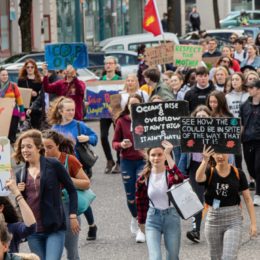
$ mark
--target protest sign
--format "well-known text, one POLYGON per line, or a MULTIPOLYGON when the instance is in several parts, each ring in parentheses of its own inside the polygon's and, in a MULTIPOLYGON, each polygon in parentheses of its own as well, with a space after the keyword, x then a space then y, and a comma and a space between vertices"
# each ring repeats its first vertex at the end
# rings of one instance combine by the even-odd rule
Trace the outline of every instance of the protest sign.
POLYGON ((108 118, 111 118, 111 115, 109 111, 110 101, 110 96, 113 95, 118 94, 120 90, 121 91, 122 91, 124 87, 125 81, 121 80, 117 81, 99 81, 91 82, 87 83, 86 96, 86 100, 88 103, 86 119, 108 118))
POLYGON ((216 65, 217 61, 219 60, 220 56, 216 57, 203 57, 202 59, 204 63, 205 61, 205 63, 209 70, 216 65))
POLYGON ((0 98, 0 120, 1 124, 0 131, 0 136, 8 136, 10 125, 12 117, 13 110, 15 105, 15 99, 13 98, 0 98))
POLYGON ((168 102, 162 102, 139 104, 135 104, 131 106, 132 114, 132 123, 134 143, 135 149, 140 149, 160 146, 163 140, 167 140, 175 145, 180 145, 180 117, 183 116, 188 115, 188 101, 170 101, 168 102))
POLYGON ((240 135, 241 129, 240 122, 240 118, 186 118, 182 117, 181 120, 181 146, 182 152, 203 152, 203 145, 210 146, 218 153, 224 153, 237 154, 241 153, 241 148, 240 135))
POLYGON ((23 102, 25 108, 29 108, 30 106, 31 99, 32 93, 32 89, 30 88, 23 88, 19 87, 19 89, 23 102))
POLYGON ((67 65, 71 65, 75 68, 84 68, 88 66, 88 53, 86 44, 82 43, 60 43, 58 44, 49 44, 45 45, 45 60, 48 66, 49 71, 50 70, 61 70, 66 69, 67 65))
POLYGON ((145 50, 145 61, 148 66, 156 66, 162 64, 168 64, 173 62, 173 51, 174 45, 171 41, 170 43, 165 43, 161 44, 158 46, 147 48, 145 50))
POLYGON ((174 65, 177 66, 182 66, 195 67, 199 65, 201 61, 202 57, 202 46, 198 45, 175 45, 174 48, 174 65))
POLYGON ((0 137, 0 196, 8 196, 10 192, 9 191, 9 190, 5 188, 5 184, 8 179, 10 179, 11 159, 10 141, 9 140, 7 137, 0 137))

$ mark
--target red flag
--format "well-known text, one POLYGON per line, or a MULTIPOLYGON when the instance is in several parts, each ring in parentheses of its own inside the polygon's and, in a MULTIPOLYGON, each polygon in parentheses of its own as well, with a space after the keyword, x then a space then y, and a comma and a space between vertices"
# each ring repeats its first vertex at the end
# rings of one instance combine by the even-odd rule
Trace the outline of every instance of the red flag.
POLYGON ((155 36, 162 34, 163 34, 163 32, 161 22, 159 17, 157 8, 155 0, 148 0, 144 8, 144 12, 143 27, 146 31, 153 33, 154 37, 155 36))

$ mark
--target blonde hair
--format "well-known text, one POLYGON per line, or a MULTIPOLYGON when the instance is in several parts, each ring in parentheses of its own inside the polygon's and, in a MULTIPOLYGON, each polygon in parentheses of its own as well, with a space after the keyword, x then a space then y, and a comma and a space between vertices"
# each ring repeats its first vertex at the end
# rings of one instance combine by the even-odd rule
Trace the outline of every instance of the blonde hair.
POLYGON ((259 76, 257 72, 252 70, 250 70, 244 75, 245 77, 245 82, 247 83, 248 78, 250 74, 256 76, 257 78, 257 80, 259 80, 259 76))
POLYGON ((62 116, 60 112, 64 107, 64 104, 67 103, 73 103, 75 106, 75 103, 73 99, 66 97, 62 96, 57 98, 51 103, 50 108, 48 112, 47 118, 48 122, 50 125, 59 124, 62 122, 62 116))
POLYGON ((215 84, 217 83, 216 76, 217 72, 222 71, 223 71, 226 77, 226 81, 229 76, 228 70, 224 67, 223 66, 219 66, 217 67, 216 68, 214 72, 213 81, 214 85, 215 84))
MULTIPOLYGON (((131 73, 127 75, 126 80, 130 77, 131 77, 135 80, 136 84, 136 92, 138 90, 140 86, 139 87, 139 82, 137 76, 133 73, 131 73)), ((128 87, 126 83, 126 82, 125 80, 124 90, 127 92, 128 91, 128 87)))

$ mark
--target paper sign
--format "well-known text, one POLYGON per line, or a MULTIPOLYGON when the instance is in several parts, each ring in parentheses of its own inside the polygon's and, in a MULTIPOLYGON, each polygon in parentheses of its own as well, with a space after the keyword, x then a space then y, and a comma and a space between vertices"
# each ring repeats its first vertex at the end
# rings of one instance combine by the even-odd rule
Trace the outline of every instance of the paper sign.
POLYGON ((180 66, 195 67, 199 65, 202 59, 202 46, 198 45, 175 45, 174 48, 174 65, 176 66, 180 66))
POLYGON ((121 80, 117 80, 113 81, 101 81, 91 82, 87 83, 86 94, 86 100, 88 103, 86 119, 107 118, 111 118, 111 115, 109 111, 110 102, 110 96, 113 95, 117 94, 124 89, 125 83, 125 81, 121 80))
POLYGON ((13 98, 0 98, 0 136, 8 136, 9 132, 10 125, 12 117, 13 110, 15 105, 15 99, 13 98))
POLYGON ((10 142, 8 138, 6 137, 0 137, 0 196, 8 196, 10 192, 9 190, 5 188, 5 185, 6 181, 10 179, 11 159, 11 155, 10 142))
POLYGON ((23 88, 19 87, 18 89, 19 89, 23 102, 25 108, 28 108, 26 109, 30 108, 31 99, 32 95, 32 89, 30 88, 23 88))
POLYGON ((182 152, 202 152, 204 145, 212 147, 217 153, 236 154, 241 153, 241 149, 240 132, 241 134, 240 118, 181 118, 181 148, 182 152))
POLYGON ((203 63, 204 61, 207 66, 209 70, 216 65, 216 64, 220 57, 219 56, 217 57, 203 57, 203 59, 202 57, 203 63))
POLYGON ((167 140, 175 145, 180 145, 180 117, 183 116, 188 115, 188 101, 170 101, 168 102, 162 102, 139 104, 133 104, 131 107, 132 123, 134 143, 135 149, 141 149, 153 147, 160 147, 163 140, 167 140))
POLYGON ((146 48, 145 51, 145 61, 148 66, 156 66, 162 64, 169 64, 173 62, 173 51, 174 45, 171 41, 170 43, 164 43, 158 46, 154 47, 146 48))
POLYGON ((45 60, 48 65, 48 69, 51 70, 61 70, 66 69, 67 65, 71 65, 75 68, 83 68, 88 67, 88 55, 87 46, 83 43, 60 43, 58 44, 49 44, 45 45, 45 60))

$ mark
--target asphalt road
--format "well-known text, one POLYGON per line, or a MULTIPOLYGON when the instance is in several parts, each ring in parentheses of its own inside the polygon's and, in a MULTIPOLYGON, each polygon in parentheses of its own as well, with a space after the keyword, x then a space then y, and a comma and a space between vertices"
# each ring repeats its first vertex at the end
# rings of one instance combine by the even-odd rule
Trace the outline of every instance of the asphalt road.
MULTIPOLYGON (((98 227, 97 241, 86 241, 88 228, 86 220, 82 216, 82 223, 80 236, 79 251, 82 260, 144 260, 148 259, 146 244, 137 244, 130 231, 130 225, 131 217, 127 207, 121 176, 117 174, 106 175, 103 173, 106 162, 102 149, 100 140, 95 150, 100 157, 93 169, 92 188, 97 197, 92 206, 96 223, 98 227)), ((202 223, 201 242, 198 244, 194 244, 186 239, 186 233, 191 227, 191 220, 186 221, 182 221, 182 239, 180 257, 181 260, 203 260, 209 259, 207 244, 204 235, 204 222, 202 223)), ((250 240, 248 233, 249 229, 249 223, 248 216, 245 205, 243 205, 244 218, 243 235, 243 240, 241 248, 239 252, 239 260, 260 260, 260 235, 257 239, 250 240)), ((87 124, 99 134, 99 122, 88 122, 87 124)), ((260 231, 260 207, 256 208, 257 220, 260 231)), ((28 249, 26 244, 23 244, 20 251, 27 251, 28 249)), ((163 254, 165 254, 162 240, 162 246, 163 254)), ((65 252, 62 259, 66 259, 65 252)), ((112 136, 112 127, 111 129, 111 138, 112 136)))

